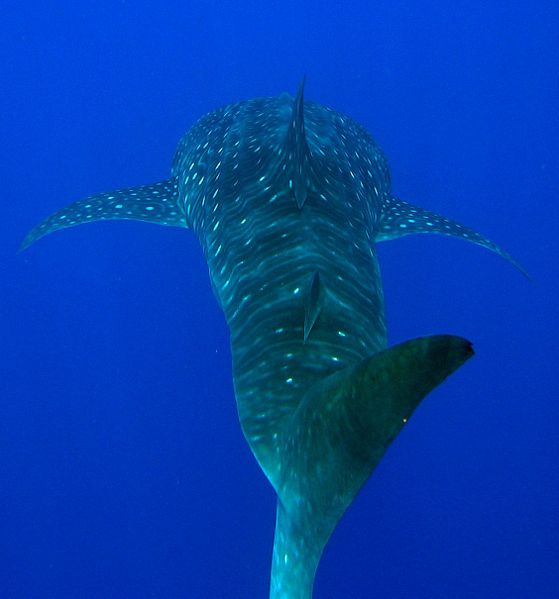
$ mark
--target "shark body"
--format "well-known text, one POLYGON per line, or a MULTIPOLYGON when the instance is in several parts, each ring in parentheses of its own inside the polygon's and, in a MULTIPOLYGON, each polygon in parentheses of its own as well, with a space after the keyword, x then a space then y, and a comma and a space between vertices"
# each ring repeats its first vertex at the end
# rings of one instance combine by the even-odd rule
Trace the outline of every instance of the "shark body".
POLYGON ((242 430, 257 460, 278 496, 270 591, 272 599, 310 599, 320 555, 339 520, 422 398, 473 354, 469 341, 448 335, 419 338, 387 349, 382 286, 374 242, 425 232, 457 236, 489 248, 513 262, 511 257, 483 236, 454 221, 399 200, 392 195, 388 168, 383 154, 368 132, 353 120, 321 104, 303 101, 303 83, 294 99, 287 94, 237 103, 205 115, 189 130, 178 146, 170 179, 150 185, 89 196, 50 216, 24 239, 23 248, 55 229, 103 219, 134 219, 193 229, 203 248, 215 294, 230 328, 235 393, 242 430))

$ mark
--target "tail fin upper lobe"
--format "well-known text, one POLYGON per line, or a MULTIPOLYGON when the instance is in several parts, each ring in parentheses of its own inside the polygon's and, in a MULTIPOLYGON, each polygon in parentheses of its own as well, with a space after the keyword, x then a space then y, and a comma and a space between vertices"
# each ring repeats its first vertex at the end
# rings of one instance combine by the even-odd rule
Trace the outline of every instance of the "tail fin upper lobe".
POLYGON ((447 335, 439 335, 411 340, 386 350, 331 375, 310 390, 297 409, 282 438, 281 476, 278 488, 278 509, 273 561, 271 598, 307 599, 311 597, 314 574, 324 547, 336 525, 390 445, 425 396, 473 355, 472 344, 463 338, 447 335))

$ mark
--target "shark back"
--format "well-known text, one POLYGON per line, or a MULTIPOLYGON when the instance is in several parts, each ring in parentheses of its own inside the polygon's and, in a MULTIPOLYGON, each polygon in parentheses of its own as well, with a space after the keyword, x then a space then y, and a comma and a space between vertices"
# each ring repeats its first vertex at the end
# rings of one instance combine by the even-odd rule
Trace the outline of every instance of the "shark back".
POLYGON ((259 99, 230 106, 205 116, 181 141, 175 160, 173 173, 179 185, 179 200, 187 222, 199 238, 207 260, 214 290, 230 327, 236 396, 240 418, 248 442, 274 485, 279 468, 277 437, 309 388, 322 378, 386 347, 382 289, 373 241, 383 201, 391 189, 384 155, 366 131, 351 119, 316 103, 304 103, 304 114, 298 115, 292 96, 259 99), (303 117, 304 127, 302 136, 291 135, 303 117), (301 173, 291 167, 295 156, 298 163, 306 161, 301 173))

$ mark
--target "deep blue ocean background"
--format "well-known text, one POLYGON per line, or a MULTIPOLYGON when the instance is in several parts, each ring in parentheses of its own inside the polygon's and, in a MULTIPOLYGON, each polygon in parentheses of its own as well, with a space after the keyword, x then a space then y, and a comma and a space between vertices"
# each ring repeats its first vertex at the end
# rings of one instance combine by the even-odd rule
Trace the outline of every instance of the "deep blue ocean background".
POLYGON ((315 584, 316 599, 559 598, 559 391, 558 387, 559 5, 556 1, 346 2, 225 0, 153 3, 124 1, 22 3, 3 1, 0 28, 0 117, 2 205, 0 253, 0 598, 263 598, 267 595, 274 521, 274 495, 242 437, 233 397, 227 327, 212 294, 202 253, 191 231, 131 222, 98 223, 54 234, 18 256, 17 247, 28 230, 51 212, 91 193, 167 178, 177 141, 199 116, 226 103, 294 90, 307 74, 307 97, 345 112, 365 125, 383 147, 391 165, 394 191, 401 197, 459 220, 483 232, 512 253, 532 273, 532 283, 494 254, 455 239, 420 235, 380 245, 390 343, 430 333, 456 333, 473 340, 478 355, 428 397, 395 443, 339 526, 325 552, 315 584))

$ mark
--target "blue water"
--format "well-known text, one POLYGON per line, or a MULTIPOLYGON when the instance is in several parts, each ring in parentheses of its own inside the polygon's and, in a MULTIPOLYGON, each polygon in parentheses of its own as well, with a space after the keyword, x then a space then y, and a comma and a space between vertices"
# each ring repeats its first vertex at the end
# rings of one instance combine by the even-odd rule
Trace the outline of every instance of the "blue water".
POLYGON ((559 5, 555 1, 479 2, 311 1, 65 2, 3 3, 0 27, 0 168, 2 185, 0 323, 0 598, 255 598, 266 597, 274 521, 274 496, 241 436, 232 391, 227 329, 211 292, 202 254, 191 232, 140 223, 101 223, 60 232, 16 256, 17 247, 26 232, 48 213, 83 195, 166 178, 177 139, 200 115, 225 103, 294 90, 306 73, 308 97, 347 113, 367 126, 387 153, 397 195, 467 223, 501 244, 531 271, 532 283, 492 253, 456 240, 421 236, 380 245, 391 344, 421 334, 449 332, 472 339, 478 355, 426 399, 347 514, 327 548, 316 581, 316 599, 559 598, 559 391, 557 382, 559 139, 559 5))

